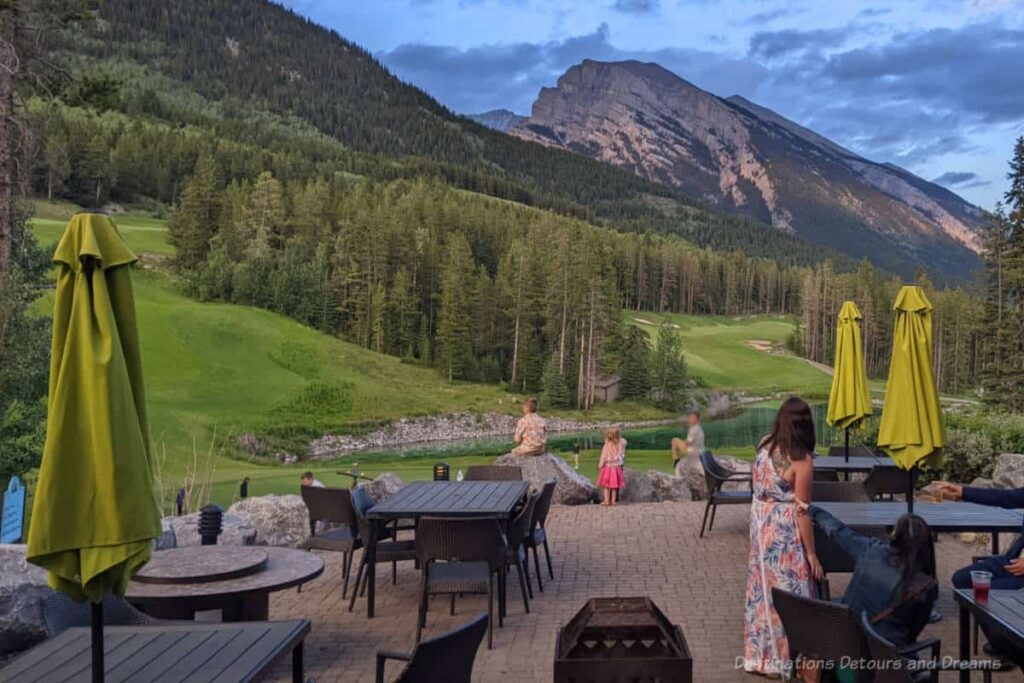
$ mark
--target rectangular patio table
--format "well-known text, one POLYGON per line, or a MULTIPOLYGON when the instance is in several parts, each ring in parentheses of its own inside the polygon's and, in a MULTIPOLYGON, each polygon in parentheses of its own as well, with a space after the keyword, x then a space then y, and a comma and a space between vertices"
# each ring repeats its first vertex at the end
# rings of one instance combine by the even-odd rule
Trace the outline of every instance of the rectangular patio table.
MULTIPOLYGON (((292 653, 292 679, 294 683, 303 683, 303 642, 311 627, 309 620, 219 624, 172 624, 157 626, 105 626, 104 631, 104 653, 105 681, 159 680, 174 683, 198 682, 235 683, 263 679, 282 656, 292 653)), ((75 626, 36 646, 0 669, 0 681, 48 681, 89 680, 91 672, 91 628, 75 626)))
MULTIPOLYGON (((1013 533, 1022 532, 1022 514, 1016 511, 964 502, 935 503, 916 501, 913 512, 923 518, 935 532, 983 532, 992 534, 992 554, 999 554, 998 534, 1004 532, 1013 533)), ((816 504, 851 527, 883 527, 891 529, 901 515, 907 512, 906 502, 824 502, 816 504)))
POLYGON ((820 456, 814 459, 813 464, 815 469, 847 473, 867 473, 877 466, 894 464, 890 457, 860 456, 851 456, 848 461, 843 456, 820 456))
MULTIPOLYGON (((971 661, 971 634, 970 623, 972 614, 978 622, 986 624, 988 628, 996 630, 1000 635, 1015 646, 1024 650, 1024 590, 990 590, 988 601, 981 604, 974 599, 972 589, 954 589, 954 597, 959 607, 959 661, 965 663, 971 661)), ((962 668, 959 674, 960 683, 970 683, 970 668, 962 668)))
POLYGON ((393 520, 404 519, 418 519, 422 517, 490 517, 496 519, 505 526, 518 502, 522 500, 529 487, 529 481, 464 481, 460 482, 422 481, 409 484, 384 501, 373 506, 367 513, 367 518, 370 522, 370 537, 366 544, 367 562, 367 617, 373 618, 375 603, 375 576, 376 542, 379 526, 393 520))

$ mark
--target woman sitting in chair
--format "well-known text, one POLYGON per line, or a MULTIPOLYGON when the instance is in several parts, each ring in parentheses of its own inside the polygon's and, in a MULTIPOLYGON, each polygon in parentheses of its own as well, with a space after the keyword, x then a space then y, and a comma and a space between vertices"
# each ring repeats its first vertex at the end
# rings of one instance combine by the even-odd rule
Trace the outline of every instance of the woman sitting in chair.
POLYGON ((927 623, 938 593, 934 547, 930 529, 925 521, 917 515, 905 514, 898 519, 888 543, 856 532, 826 511, 812 504, 797 500, 797 505, 801 513, 809 515, 817 527, 847 553, 855 563, 853 575, 842 601, 856 615, 866 614, 877 632, 898 647, 913 644, 927 623))

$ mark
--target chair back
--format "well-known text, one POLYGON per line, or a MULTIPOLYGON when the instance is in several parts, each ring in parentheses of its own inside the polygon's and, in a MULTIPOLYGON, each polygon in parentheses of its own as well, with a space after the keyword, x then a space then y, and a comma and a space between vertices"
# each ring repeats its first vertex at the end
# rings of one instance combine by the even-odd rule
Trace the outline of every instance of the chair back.
MULTIPOLYGON (((771 594, 774 606, 781 619, 790 648, 790 656, 795 659, 798 654, 810 659, 834 663, 837 667, 845 656, 855 661, 869 656, 867 645, 858 620, 845 605, 800 596, 774 587, 771 594)), ((853 672, 855 681, 867 681, 866 672, 859 670, 853 672)))
POLYGON ((514 548, 520 547, 531 532, 535 513, 535 509, 541 496, 539 493, 531 493, 528 498, 526 503, 515 518, 508 523, 506 535, 510 546, 514 548))
MULTIPOLYGON (((859 445, 861 446, 850 446, 849 451, 850 457, 874 457, 877 453, 869 446, 859 445)), ((837 446, 830 446, 828 452, 828 456, 833 457, 845 457, 846 449, 842 444, 837 446)))
POLYGON ((464 625, 437 637, 423 641, 415 648, 411 660, 395 681, 402 683, 471 683, 474 660, 480 644, 487 629, 488 616, 485 611, 464 625))
POLYGON ((721 489, 725 481, 732 473, 718 462, 710 451, 704 451, 698 455, 704 472, 707 491, 709 497, 721 489))
POLYGON ((352 495, 349 489, 319 487, 303 485, 301 489, 301 495, 309 513, 311 534, 315 535, 317 521, 349 526, 355 532, 357 521, 352 502, 352 495))
MULTIPOLYGON (((91 610, 89 601, 78 603, 61 592, 52 592, 44 598, 41 605, 43 622, 48 637, 53 638, 69 628, 87 626, 91 625, 91 610)), ((103 621, 105 625, 129 626, 140 625, 146 626, 173 623, 151 617, 133 607, 123 598, 107 594, 103 599, 103 621)))
POLYGON ((865 502, 869 500, 862 482, 837 482, 815 481, 812 484, 812 494, 811 501, 816 502, 865 502))
POLYGON ((351 490, 351 496, 350 500, 358 528, 360 537, 365 540, 370 538, 369 525, 369 521, 366 515, 373 506, 373 502, 365 488, 358 487, 351 490))
POLYGON ((863 483, 866 492, 870 499, 876 499, 883 495, 905 495, 911 492, 910 477, 907 472, 896 466, 881 465, 872 468, 863 483))
POLYGON ((557 485, 557 480, 551 479, 543 484, 534 511, 532 522, 530 526, 531 531, 539 527, 544 529, 553 499, 554 492, 557 485))
POLYGON ((469 481, 517 481, 522 480, 522 469, 519 467, 490 465, 492 466, 480 465, 473 465, 468 467, 464 475, 464 480, 469 481))
POLYGON ((912 683, 914 670, 906 665, 906 659, 899 652, 896 646, 877 632, 871 623, 866 611, 861 617, 861 626, 866 639, 870 656, 875 665, 874 683, 912 683))
POLYGON ((417 527, 415 541, 417 558, 425 572, 433 561, 486 561, 493 571, 498 569, 504 560, 505 540, 497 520, 493 518, 460 518, 422 517, 417 527))

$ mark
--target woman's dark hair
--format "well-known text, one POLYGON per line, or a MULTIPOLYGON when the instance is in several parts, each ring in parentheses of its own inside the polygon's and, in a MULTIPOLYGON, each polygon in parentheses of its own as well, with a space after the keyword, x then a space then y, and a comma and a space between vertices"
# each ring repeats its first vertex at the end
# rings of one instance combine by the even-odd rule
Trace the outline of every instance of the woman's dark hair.
POLYGON ((816 435, 812 412, 808 404, 798 397, 791 397, 783 403, 777 414, 772 431, 764 441, 764 445, 771 452, 776 452, 787 457, 791 460, 801 460, 813 454, 816 443, 816 435))
POLYGON ((899 586, 899 596, 906 599, 915 577, 920 573, 934 578, 936 574, 936 565, 934 547, 931 531, 924 519, 914 514, 904 514, 897 521, 891 536, 890 544, 894 551, 901 570, 901 578, 899 586))

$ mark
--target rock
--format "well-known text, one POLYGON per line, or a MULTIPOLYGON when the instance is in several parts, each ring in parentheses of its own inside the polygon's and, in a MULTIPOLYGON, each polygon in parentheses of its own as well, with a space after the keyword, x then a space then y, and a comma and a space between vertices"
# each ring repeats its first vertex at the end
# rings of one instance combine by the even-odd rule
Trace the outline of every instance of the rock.
POLYGON ((656 470, 651 470, 644 472, 633 470, 627 468, 625 472, 626 485, 620 493, 620 501, 632 503, 692 501, 692 494, 685 480, 667 473, 656 470))
MULTIPOLYGON (((222 532, 217 541, 219 545, 254 545, 256 541, 257 529, 245 519, 237 515, 225 513, 222 518, 222 532)), ((175 547, 185 547, 201 545, 201 538, 198 532, 199 512, 188 515, 164 518, 165 522, 169 523, 175 538, 175 547)))
POLYGON ((593 483, 570 466, 561 458, 549 453, 545 453, 539 456, 517 456, 510 454, 502 455, 494 461, 494 465, 521 467, 524 479, 529 481, 533 487, 539 490, 547 481, 553 479, 557 482, 553 498, 555 504, 577 505, 593 502, 597 496, 597 490, 593 483))
POLYGON ((30 647, 46 638, 41 606, 42 601, 51 591, 47 585, 47 573, 42 569, 26 562, 26 545, 0 545, 0 655, 16 652, 30 647))
POLYGON ((403 480, 393 473, 383 473, 371 481, 360 485, 359 488, 365 489, 374 504, 381 502, 389 497, 405 486, 403 480))
POLYGON ((991 479, 979 477, 973 480, 970 484, 970 486, 980 488, 995 488, 995 482, 991 479))
POLYGON ((1019 488, 1024 487, 1024 454, 1018 454, 1006 453, 998 456, 993 470, 992 479, 996 488, 1019 488))
MULTIPOLYGON (((698 457, 686 457, 677 464, 676 471, 676 476, 684 480, 693 500, 707 500, 707 490, 703 468, 698 457)), ((750 463, 730 456, 715 456, 716 460, 724 467, 736 472, 750 473, 750 463)), ((748 482, 725 483, 724 490, 741 490, 750 488, 748 482)))
POLYGON ((308 539, 310 534, 309 513, 300 495, 290 494, 288 495, 270 495, 250 497, 233 504, 226 512, 243 519, 256 530, 256 545, 263 545, 283 547, 296 547, 308 539))

